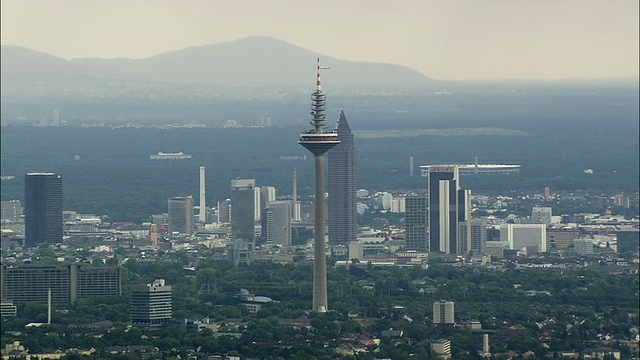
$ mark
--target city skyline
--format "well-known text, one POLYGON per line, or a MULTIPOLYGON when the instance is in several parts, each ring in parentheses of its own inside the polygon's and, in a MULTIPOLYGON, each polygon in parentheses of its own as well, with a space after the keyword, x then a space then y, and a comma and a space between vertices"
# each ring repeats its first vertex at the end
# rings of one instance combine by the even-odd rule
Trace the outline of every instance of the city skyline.
POLYGON ((546 79, 638 77, 638 2, 630 1, 608 2, 599 0, 554 2, 507 2, 495 0, 480 2, 408 1, 400 3, 357 0, 346 5, 331 0, 316 8, 290 0, 217 3, 198 1, 187 7, 171 2, 162 3, 143 1, 134 3, 85 1, 66 0, 49 3, 7 0, 2 2, 1 44, 23 46, 65 58, 101 57, 143 58, 188 47, 226 42, 249 36, 272 36, 322 54, 354 61, 384 62, 408 66, 428 76, 445 80, 484 79, 546 79), (306 25, 320 19, 332 19, 332 25, 318 32, 306 25))

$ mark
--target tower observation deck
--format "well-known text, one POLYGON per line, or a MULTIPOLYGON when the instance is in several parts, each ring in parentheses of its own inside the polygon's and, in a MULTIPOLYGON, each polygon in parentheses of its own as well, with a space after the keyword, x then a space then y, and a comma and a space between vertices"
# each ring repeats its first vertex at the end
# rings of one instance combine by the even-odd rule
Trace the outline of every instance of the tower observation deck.
POLYGON ((316 91, 311 94, 311 111, 312 119, 309 123, 315 128, 301 133, 298 143, 317 156, 325 153, 339 143, 337 131, 324 131, 324 127, 326 123, 326 95, 322 92, 321 87, 320 70, 327 68, 319 66, 319 60, 318 58, 317 71, 316 91))
POLYGON ((327 69, 319 65, 319 59, 317 59, 317 74, 316 89, 311 96, 311 112, 312 118, 311 123, 313 129, 301 133, 298 143, 314 154, 315 168, 315 193, 314 204, 315 208, 314 221, 314 263, 313 286, 313 305, 312 310, 320 312, 328 311, 326 269, 325 236, 324 201, 324 154, 339 143, 337 131, 324 132, 324 128, 326 121, 326 96, 321 89, 320 69, 327 69))

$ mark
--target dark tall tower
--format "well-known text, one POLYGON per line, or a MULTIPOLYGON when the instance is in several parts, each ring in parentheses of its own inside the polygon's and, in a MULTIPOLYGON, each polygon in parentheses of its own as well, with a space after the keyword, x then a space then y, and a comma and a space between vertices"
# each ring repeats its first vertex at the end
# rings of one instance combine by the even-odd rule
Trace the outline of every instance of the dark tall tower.
POLYGON ((429 201, 429 252, 456 253, 461 253, 468 250, 468 246, 467 241, 460 238, 459 234, 460 224, 470 219, 470 191, 460 189, 458 169, 457 165, 433 165, 429 167, 428 183, 429 201))
POLYGON ((324 128, 326 120, 326 96, 321 90, 320 67, 318 59, 317 71, 316 91, 311 94, 311 110, 312 119, 310 123, 315 128, 301 133, 298 143, 303 146, 314 155, 315 169, 315 196, 314 201, 315 205, 314 226, 314 265, 313 288, 313 310, 325 313, 328 309, 327 295, 326 270, 324 208, 324 154, 339 143, 337 131, 324 132, 324 128))
POLYGON ((48 173, 28 173, 25 177, 25 205, 24 209, 25 217, 25 246, 36 246, 41 243, 57 243, 62 242, 63 232, 63 222, 62 217, 63 205, 62 176, 58 174, 48 173))
POLYGON ((231 240, 233 241, 241 239, 248 242, 253 250, 255 239, 255 196, 255 179, 235 179, 231 181, 231 213, 230 217, 231 229, 231 240))
POLYGON ((328 152, 328 190, 329 194, 328 203, 328 217, 329 239, 330 244, 346 244, 357 240, 357 217, 356 200, 357 186, 355 156, 354 138, 343 111, 341 112, 336 128, 340 143, 328 152))

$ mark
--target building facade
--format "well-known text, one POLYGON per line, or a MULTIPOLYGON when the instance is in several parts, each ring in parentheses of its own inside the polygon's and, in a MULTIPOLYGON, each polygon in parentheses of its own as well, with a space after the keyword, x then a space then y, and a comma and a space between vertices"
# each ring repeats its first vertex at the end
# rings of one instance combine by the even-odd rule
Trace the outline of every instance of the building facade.
POLYGON ((509 244, 509 248, 513 250, 520 250, 527 247, 537 247, 539 252, 547 252, 546 233, 546 226, 542 224, 502 224, 500 230, 500 237, 502 242, 509 244))
POLYGON ((168 229, 170 234, 176 232, 180 234, 191 234, 193 231, 193 221, 194 219, 193 196, 181 196, 179 197, 172 197, 168 199, 168 229))
POLYGON ((271 201, 265 209, 263 209, 262 226, 262 235, 264 240, 269 241, 275 244, 279 244, 290 245, 291 231, 292 206, 291 201, 271 201))
POLYGON ((454 303, 451 301, 440 300, 433 303, 433 324, 455 324, 454 313, 454 303))
POLYGON ((58 243, 62 242, 63 232, 63 221, 62 217, 63 205, 63 196, 62 177, 60 174, 46 173, 28 173, 25 177, 25 202, 24 206, 25 220, 25 245, 32 247, 42 243, 58 243))
POLYGON ((405 199, 405 207, 406 211, 405 218, 405 228, 406 250, 412 250, 420 252, 428 252, 429 248, 428 239, 429 241, 428 226, 428 203, 426 195, 408 195, 405 199))
POLYGON ((580 231, 576 229, 547 229, 546 234, 547 248, 551 249, 554 248, 560 249, 564 249, 570 246, 574 245, 574 241, 580 237, 580 231))
POLYGON ((1 281, 2 299, 9 300, 18 305, 30 302, 47 303, 48 291, 50 287, 52 305, 64 308, 74 304, 75 300, 109 296, 118 296, 122 294, 121 275, 120 268, 108 267, 84 267, 77 264, 72 264, 66 267, 46 266, 16 266, 8 267, 4 265, 1 268, 2 272, 0 277, 1 281))
POLYGON ((231 241, 236 240, 243 239, 249 243, 252 248, 255 241, 255 214, 256 210, 255 191, 255 179, 236 179, 231 181, 231 212, 230 216, 231 234, 231 241))
POLYGON ((472 219, 469 221, 460 222, 459 236, 461 239, 461 243, 466 251, 472 250, 478 253, 481 253, 487 240, 487 229, 486 220, 480 219, 472 219))
POLYGON ((328 151, 328 211, 329 243, 333 245, 340 244, 347 244, 357 239, 357 195, 356 160, 355 153, 354 138, 344 112, 341 111, 336 129, 340 143, 328 151))
POLYGON ((145 284, 133 286, 131 292, 130 307, 131 321, 133 326, 151 330, 156 330, 167 324, 171 321, 172 313, 172 293, 170 285, 166 285, 164 279, 156 279, 150 284, 145 284))

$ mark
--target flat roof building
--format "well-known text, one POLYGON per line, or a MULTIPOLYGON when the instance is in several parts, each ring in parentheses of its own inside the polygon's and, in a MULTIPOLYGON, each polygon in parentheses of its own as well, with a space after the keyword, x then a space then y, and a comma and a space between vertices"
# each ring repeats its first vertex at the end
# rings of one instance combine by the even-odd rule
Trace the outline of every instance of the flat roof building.
POLYGON ((179 197, 172 197, 168 199, 168 229, 170 234, 174 232, 190 235, 193 231, 194 214, 193 201, 193 196, 181 196, 179 197))
POLYGON ((51 243, 53 244, 62 242, 63 232, 63 221, 62 217, 63 205, 63 198, 62 175, 51 173, 28 173, 25 177, 25 202, 24 206, 25 220, 25 245, 31 247, 37 246, 42 243, 51 243))
POLYGON ((122 291, 120 267, 97 267, 81 266, 77 264, 72 264, 65 267, 47 266, 14 266, 8 267, 4 265, 1 268, 1 281, 2 299, 11 301, 17 305, 29 302, 47 303, 49 287, 51 290, 51 301, 54 306, 65 308, 75 303, 75 300, 109 296, 120 296, 122 291))
POLYGON ((405 229, 406 249, 421 252, 429 252, 428 215, 428 199, 427 195, 408 195, 405 199, 405 208, 406 212, 405 217, 405 229))
POLYGON ((454 302, 450 301, 441 300, 433 303, 433 324, 455 324, 454 313, 454 302))
POLYGON ((167 324, 171 321, 172 313, 172 293, 170 285, 166 285, 164 279, 156 279, 150 284, 145 284, 133 286, 131 292, 130 309, 132 325, 146 329, 153 330, 160 329, 163 325, 167 324))

